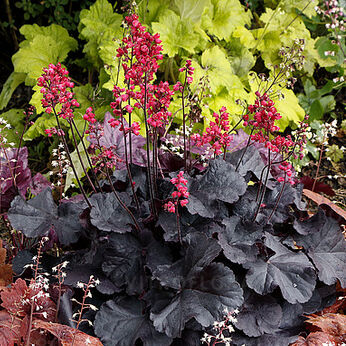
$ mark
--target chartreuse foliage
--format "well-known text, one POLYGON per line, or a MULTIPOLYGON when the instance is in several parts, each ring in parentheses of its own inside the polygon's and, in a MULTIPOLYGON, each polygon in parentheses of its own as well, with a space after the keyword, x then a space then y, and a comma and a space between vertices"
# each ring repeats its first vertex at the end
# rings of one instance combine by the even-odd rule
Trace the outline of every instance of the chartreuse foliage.
MULTIPOLYGON (((233 116, 233 124, 238 121, 242 108, 233 102, 238 99, 251 102, 254 89, 249 73, 256 65, 257 60, 262 59, 269 70, 280 61, 278 53, 282 46, 291 46, 295 39, 304 39, 306 61, 304 71, 311 77, 317 64, 324 67, 332 67, 343 62, 341 50, 326 37, 312 37, 303 20, 316 18, 315 5, 316 1, 298 2, 292 0, 272 1, 265 1, 265 10, 255 22, 251 9, 247 9, 237 0, 176 0, 172 1, 153 0, 139 2, 138 12, 141 20, 154 32, 160 33, 167 60, 163 64, 173 79, 177 78, 177 69, 186 57, 192 58, 196 69, 192 89, 196 90, 200 78, 204 76, 209 78, 210 96, 204 101, 209 105, 209 109, 202 108, 202 115, 211 120, 211 113, 218 110, 225 105, 233 116), (326 56, 324 51, 333 49, 337 52, 335 56, 326 56)), ((123 15, 115 12, 109 0, 96 0, 94 4, 80 12, 79 37, 83 46, 84 59, 78 59, 79 64, 91 71, 95 70, 99 73, 98 92, 102 91, 103 95, 97 94, 104 100, 110 100, 112 87, 116 82, 120 87, 123 82, 123 72, 118 70, 118 60, 114 55, 125 30, 121 26, 123 15)), ((66 29, 54 24, 48 27, 40 27, 36 25, 23 25, 20 31, 26 39, 21 42, 19 51, 13 56, 14 71, 5 84, 0 96, 0 109, 5 107, 17 86, 24 81, 28 85, 33 86, 43 67, 51 63, 62 62, 66 59, 69 52, 77 48, 77 41, 69 35, 66 29)), ((291 123, 296 123, 302 118, 303 112, 295 95, 291 91, 283 90, 286 100, 278 101, 278 107, 283 117, 279 124, 283 129, 291 123)), ((103 113, 105 102, 97 102, 90 91, 86 100, 82 93, 77 92, 76 100, 83 105, 82 109, 92 104, 96 112, 103 113)), ((27 140, 43 134, 42 129, 50 126, 48 118, 45 114, 34 128, 24 136, 27 140)), ((34 93, 31 102, 37 109, 38 114, 43 113, 38 89, 34 87, 34 93)), ((315 101, 312 111, 320 114, 330 109, 324 103, 328 100, 324 99, 319 103, 315 101)), ((172 101, 173 112, 178 109, 179 99, 172 101)))
POLYGON ((122 15, 114 13, 112 6, 107 0, 98 0, 88 9, 82 10, 80 14, 80 23, 78 27, 80 34, 80 38, 88 42, 84 45, 83 51, 86 55, 87 60, 96 67, 102 67, 102 60, 100 59, 99 52, 100 48, 114 39, 120 39, 122 36, 121 21, 122 23, 122 15))
POLYGON ((75 50, 77 47, 77 41, 68 35, 67 30, 56 24, 46 27, 41 27, 36 24, 33 25, 25 25, 21 27, 20 32, 25 38, 25 40, 21 42, 19 51, 13 55, 12 59, 15 72, 24 73, 26 74, 25 83, 31 86, 35 85, 38 77, 42 74, 42 68, 50 63, 55 63, 64 61, 71 50, 75 50))
MULTIPOLYGON (((134 344, 140 340, 145 345, 202 345, 200 338, 215 322, 222 320, 226 311, 240 310, 232 338, 234 345, 288 345, 296 340, 303 327, 303 314, 321 310, 335 299, 337 281, 345 288, 346 282, 344 267, 346 257, 346 247, 342 232, 337 222, 329 217, 321 210, 309 220, 301 199, 301 187, 286 186, 277 205, 277 196, 281 188, 280 184, 271 181, 263 200, 264 205, 254 222, 257 185, 249 186, 246 182, 259 176, 264 165, 258 150, 251 146, 244 156, 237 172, 235 167, 244 149, 227 154, 225 161, 221 158, 211 160, 205 171, 188 177, 189 202, 180 214, 182 244, 179 240, 174 215, 159 207, 157 222, 147 222, 149 197, 146 171, 141 166, 132 165, 132 175, 136 183, 136 192, 142 209, 141 230, 135 230, 132 220, 111 192, 94 193, 90 198, 91 210, 85 202, 67 201, 56 206, 49 187, 28 202, 18 195, 12 203, 8 216, 13 227, 21 230, 28 237, 41 237, 50 229, 62 245, 72 245, 78 241, 82 245, 87 239, 92 250, 78 248, 78 255, 73 252, 67 255, 70 261, 66 282, 73 285, 84 277, 86 271, 100 279, 99 293, 90 301, 100 309, 94 318, 94 332, 106 346, 134 344)), ((125 170, 115 170, 112 181, 126 207, 132 208, 130 184, 125 170)), ((162 205, 171 194, 173 188, 169 178, 161 178, 157 181, 159 193, 158 205, 162 205)), ((115 136, 107 131, 101 141, 117 142, 115 136)), ((105 192, 109 190, 109 182, 102 185, 105 192)))

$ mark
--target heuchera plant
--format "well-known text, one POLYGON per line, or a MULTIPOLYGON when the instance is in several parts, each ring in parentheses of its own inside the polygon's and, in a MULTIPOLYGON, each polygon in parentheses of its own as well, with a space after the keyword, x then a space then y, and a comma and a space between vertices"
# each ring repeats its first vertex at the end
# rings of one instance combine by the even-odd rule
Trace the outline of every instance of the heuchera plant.
MULTIPOLYGON (((186 93, 194 72, 189 60, 182 69, 186 81, 171 87, 167 82, 154 83, 162 50, 159 34, 149 34, 134 13, 126 18, 126 32, 116 54, 124 71, 124 87, 114 86, 113 116, 107 115, 103 124, 97 123, 90 107, 82 118, 88 123, 87 133, 90 143, 88 165, 84 167, 87 179, 84 184, 78 180, 84 199, 56 204, 49 188, 28 201, 19 196, 15 198, 8 213, 12 227, 20 230, 28 237, 42 237, 50 232, 55 234, 59 245, 87 244, 85 248, 62 255, 61 260, 70 262, 64 285, 76 285, 86 275, 92 275, 100 281, 92 302, 100 311, 87 316, 95 321, 93 331, 105 345, 214 345, 226 342, 236 345, 287 345, 296 340, 302 328, 305 313, 314 313, 335 301, 337 282, 345 288, 346 280, 343 266, 346 260, 345 242, 338 223, 321 210, 310 218, 301 199, 301 186, 295 184, 289 158, 298 154, 305 141, 303 123, 296 137, 277 135, 279 129, 275 123, 280 117, 270 96, 258 91, 254 105, 248 105, 241 121, 250 131, 242 150, 230 150, 239 136, 229 124, 229 115, 223 106, 203 134, 190 134, 185 130, 190 117, 185 112, 186 93), (172 116, 169 107, 173 92, 181 92, 183 123, 182 140, 184 151, 183 159, 174 155, 168 156, 159 148, 172 116), (201 155, 193 152, 191 144, 212 149, 212 155, 205 168, 200 167, 201 155), (135 109, 145 117, 145 139, 139 135, 139 125, 130 118, 135 109), (264 160, 255 145, 261 145, 265 155, 264 160), (272 169, 279 165, 280 176, 272 169)), ((73 108, 78 106, 73 95, 73 85, 65 68, 58 64, 48 66, 40 80, 43 106, 54 114, 60 131, 59 118, 67 119, 70 125, 73 143, 84 136, 75 126, 73 108)), ((66 134, 60 132, 68 157, 70 151, 66 134)))

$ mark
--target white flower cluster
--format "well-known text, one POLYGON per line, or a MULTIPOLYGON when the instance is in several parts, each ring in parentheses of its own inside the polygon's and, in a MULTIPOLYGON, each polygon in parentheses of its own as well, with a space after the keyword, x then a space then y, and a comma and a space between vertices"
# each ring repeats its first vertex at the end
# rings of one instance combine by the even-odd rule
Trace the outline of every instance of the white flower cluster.
POLYGON ((207 344, 208 346, 212 345, 216 345, 218 343, 222 343, 226 346, 230 346, 232 341, 231 333, 235 332, 233 324, 237 322, 236 316, 239 314, 238 308, 231 312, 226 309, 224 311, 225 315, 223 321, 215 321, 212 328, 211 334, 206 332, 202 338, 201 337, 201 342, 207 344), (223 333, 227 332, 228 336, 223 333))
MULTIPOLYGON (((52 150, 52 156, 55 158, 51 163, 53 170, 49 172, 50 177, 51 176, 56 175, 58 179, 56 183, 52 184, 52 188, 58 187, 62 187, 64 177, 67 173, 70 166, 70 163, 67 157, 66 151, 62 150, 64 149, 64 145, 61 143, 59 143, 58 148, 52 150)), ((66 197, 64 193, 62 193, 62 197, 66 197)))
POLYGON ((11 126, 4 118, 0 117, 0 154, 2 158, 3 153, 2 152, 2 148, 3 150, 5 145, 9 147, 14 147, 15 143, 12 142, 8 143, 8 141, 3 131, 3 130, 7 129, 11 129, 11 126))
POLYGON ((329 136, 330 137, 332 137, 336 135, 338 127, 337 126, 337 121, 336 119, 329 123, 325 123, 321 124, 321 129, 316 134, 315 133, 311 139, 311 143, 317 142, 324 145, 328 145, 329 136))

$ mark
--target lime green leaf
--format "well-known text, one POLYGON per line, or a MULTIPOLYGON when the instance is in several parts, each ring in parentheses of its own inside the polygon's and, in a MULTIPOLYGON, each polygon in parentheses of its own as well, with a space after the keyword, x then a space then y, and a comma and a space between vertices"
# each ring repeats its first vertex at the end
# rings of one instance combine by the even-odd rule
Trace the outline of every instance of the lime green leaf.
POLYGON ((249 30, 242 26, 239 26, 234 29, 232 33, 232 37, 241 39, 240 40, 240 43, 246 47, 246 48, 250 49, 254 47, 256 43, 253 35, 250 30, 249 30))
POLYGON ((55 63, 64 61, 71 50, 75 50, 77 47, 77 41, 68 35, 67 30, 59 25, 53 24, 47 27, 41 27, 36 24, 32 25, 23 25, 20 30, 21 34, 25 36, 26 40, 21 43, 19 51, 12 56, 12 60, 15 72, 23 73, 27 74, 25 83, 32 86, 36 84, 36 80, 42 73, 42 68, 48 66, 49 63, 55 63))
POLYGON ((29 141, 42 135, 46 137, 45 130, 46 129, 52 127, 56 127, 56 121, 54 115, 45 113, 43 113, 43 114, 39 116, 33 125, 25 132, 24 136, 24 140, 29 141))
POLYGON ((36 85, 32 88, 34 92, 30 101, 30 104, 34 106, 36 109, 37 114, 43 113, 44 111, 44 107, 43 109, 41 102, 42 98, 42 94, 40 91, 41 89, 42 88, 36 85))
POLYGON ((342 149, 337 146, 339 145, 334 144, 330 146, 326 149, 326 155, 332 162, 336 163, 340 162, 343 158, 344 157, 344 153, 342 149))
POLYGON ((292 90, 285 89, 281 91, 283 92, 284 99, 280 100, 275 100, 275 105, 278 111, 282 116, 282 118, 276 122, 282 130, 289 126, 291 122, 296 125, 304 119, 305 113, 304 109, 300 106, 297 98, 292 90))
POLYGON ((122 27, 121 29, 122 17, 120 14, 114 13, 112 5, 106 0, 98 0, 88 9, 83 9, 80 13, 80 22, 78 29, 80 33, 80 37, 85 40, 88 41, 83 50, 86 54, 88 58, 96 67, 100 67, 102 64, 99 57, 99 47, 107 41, 112 41, 112 39, 122 39, 122 27))
POLYGON ((342 52, 337 44, 333 44, 330 39, 324 36, 322 37, 316 38, 315 42, 314 43, 314 48, 315 48, 317 52, 314 56, 321 67, 330 67, 338 64, 342 65, 344 61, 344 57, 342 52), (335 56, 326 55, 326 52, 330 52, 328 51, 334 52, 335 56))
POLYGON ((323 117, 324 109, 320 101, 321 100, 314 100, 311 105, 309 111, 309 117, 310 121, 315 120, 321 120, 323 117))
POLYGON ((241 42, 239 38, 232 37, 227 43, 226 47, 228 52, 229 58, 230 63, 234 74, 235 74, 241 78, 243 77, 247 78, 248 73, 255 63, 255 59, 250 51, 241 42))
POLYGON ((194 32, 193 25, 190 20, 186 19, 182 20, 177 14, 170 10, 166 10, 163 14, 161 14, 159 22, 152 23, 152 28, 154 32, 158 32, 163 42, 164 53, 168 54, 169 57, 173 57, 178 54, 181 47, 190 53, 194 53, 194 49, 202 36, 194 32))
POLYGON ((209 0, 175 0, 174 2, 177 8, 179 13, 182 20, 190 20, 191 22, 199 24, 202 15, 204 11, 206 6, 209 4, 209 0))
POLYGON ((0 134, 6 138, 8 143, 14 142, 16 146, 19 144, 21 134, 24 129, 24 125, 23 121, 25 117, 23 109, 12 109, 8 111, 0 114, 0 118, 2 118, 8 122, 11 126, 11 128, 10 129, 4 128, 3 127, 0 134))
POLYGON ((82 116, 85 114, 85 110, 89 107, 93 105, 91 100, 93 96, 93 88, 91 84, 85 84, 87 85, 79 86, 75 87, 73 90, 75 94, 76 99, 80 105, 80 107, 74 109, 74 111, 75 119, 78 115, 82 116))
POLYGON ((13 93, 17 87, 19 85, 23 82, 24 82, 26 75, 23 73, 12 72, 8 78, 3 86, 0 96, 0 110, 4 109, 7 105, 13 93))
POLYGON ((210 0, 210 4, 206 9, 202 17, 202 28, 210 34, 215 36, 220 39, 228 39, 231 35, 234 29, 239 26, 243 26, 246 24, 250 25, 252 16, 250 11, 245 12, 244 8, 241 4, 239 0, 210 0))
POLYGON ((264 2, 266 7, 276 8, 279 4, 280 9, 285 11, 286 12, 296 14, 302 13, 306 16, 310 18, 316 14, 315 8, 318 4, 318 0, 303 0, 299 1, 295 0, 265 0, 264 2))
POLYGON ((311 153, 314 159, 317 160, 319 159, 320 152, 319 148, 315 147, 317 146, 313 144, 309 141, 307 141, 306 148, 309 152, 310 153, 311 153))
POLYGON ((228 61, 225 53, 217 46, 213 47, 208 49, 202 54, 201 61, 202 66, 196 65, 196 68, 194 76, 194 83, 198 83, 200 78, 205 75, 208 77, 209 81, 210 88, 212 93, 216 94, 220 91, 225 87, 228 91, 234 88, 239 89, 244 88, 238 76, 233 73, 230 62, 228 61))
MULTIPOLYGON (((213 112, 218 112, 224 105, 227 109, 227 112, 231 114, 229 118, 231 124, 235 125, 239 120, 242 114, 243 110, 242 106, 237 104, 236 100, 240 99, 241 100, 247 100, 248 95, 242 87, 241 89, 232 89, 228 92, 225 88, 218 94, 206 100, 209 107, 213 112)), ((208 118, 212 120, 211 114, 208 118)))
POLYGON ((312 75, 314 68, 314 64, 317 62, 316 57, 316 51, 314 47, 315 42, 312 38, 301 17, 291 12, 286 12, 282 9, 274 11, 267 7, 265 14, 264 12, 259 19, 267 26, 252 31, 257 41, 256 47, 261 53, 261 55, 266 65, 269 69, 273 69, 273 65, 278 65, 281 61, 278 54, 279 50, 283 47, 291 47, 295 39, 304 39, 305 43, 305 49, 303 53, 306 58, 305 62, 304 69, 308 74, 312 75))
POLYGON ((139 19, 142 24, 147 24, 147 25, 153 22, 157 22, 158 21, 160 16, 165 10, 169 8, 169 3, 168 1, 156 0, 145 1, 147 0, 143 1, 140 1, 138 5, 138 13, 139 19))

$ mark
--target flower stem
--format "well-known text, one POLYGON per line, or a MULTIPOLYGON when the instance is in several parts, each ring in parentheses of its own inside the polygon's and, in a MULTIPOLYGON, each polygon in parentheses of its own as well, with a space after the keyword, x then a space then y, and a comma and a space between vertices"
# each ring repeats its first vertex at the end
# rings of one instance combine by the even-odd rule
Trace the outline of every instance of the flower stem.
MULTIPOLYGON (((79 160, 84 173, 88 180, 91 187, 96 194, 96 189, 86 169, 79 150, 78 145, 73 128, 71 120, 68 120, 68 122, 70 126, 72 137, 74 142, 78 157, 79 160)), ((83 138, 81 140, 83 143, 83 138)))
POLYGON ((156 209, 154 201, 154 194, 152 180, 151 168, 150 159, 150 146, 149 133, 149 129, 147 119, 147 113, 146 109, 147 103, 147 76, 145 73, 144 90, 144 104, 143 108, 145 121, 146 135, 146 142, 147 164, 147 175, 149 187, 149 191, 151 203, 151 211, 154 217, 156 218, 157 216, 156 209))
POLYGON ((69 160, 76 179, 80 189, 87 204, 90 209, 92 207, 90 202, 82 185, 80 179, 79 179, 74 165, 72 160, 68 146, 66 140, 65 135, 64 137, 63 133, 59 119, 55 109, 55 107, 52 107, 56 120, 58 127, 60 131, 64 146, 69 160))

